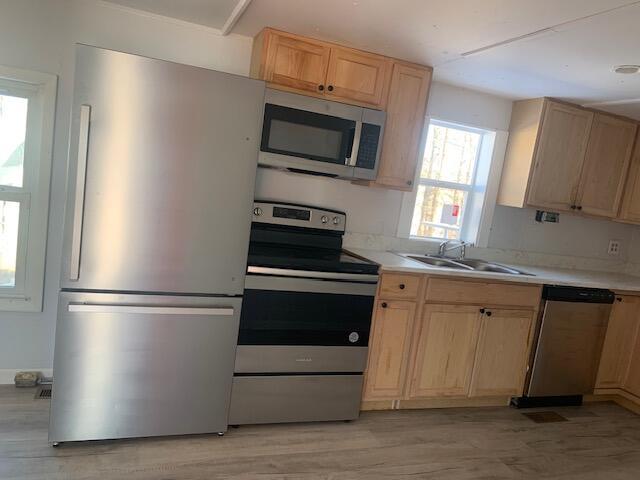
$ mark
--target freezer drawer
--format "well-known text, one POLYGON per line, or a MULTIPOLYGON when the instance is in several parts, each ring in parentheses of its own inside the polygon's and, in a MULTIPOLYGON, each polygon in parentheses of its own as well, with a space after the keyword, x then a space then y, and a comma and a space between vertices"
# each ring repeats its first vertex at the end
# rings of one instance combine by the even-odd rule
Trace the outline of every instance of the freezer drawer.
POLYGON ((216 432, 226 431, 241 302, 241 298, 98 294, 61 292, 59 301, 49 439, 54 442, 216 432))
POLYGON ((231 425, 293 422, 352 420, 359 417, 363 379, 362 375, 276 375, 274 376, 234 376, 229 421, 231 425))

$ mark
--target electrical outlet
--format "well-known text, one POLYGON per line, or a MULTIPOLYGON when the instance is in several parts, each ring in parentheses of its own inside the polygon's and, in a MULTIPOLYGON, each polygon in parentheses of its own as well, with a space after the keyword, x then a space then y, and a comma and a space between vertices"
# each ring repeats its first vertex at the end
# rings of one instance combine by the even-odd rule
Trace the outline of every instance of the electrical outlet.
POLYGON ((619 255, 620 251, 620 241, 618 240, 611 240, 609 241, 608 250, 608 254, 612 256, 615 256, 619 255))

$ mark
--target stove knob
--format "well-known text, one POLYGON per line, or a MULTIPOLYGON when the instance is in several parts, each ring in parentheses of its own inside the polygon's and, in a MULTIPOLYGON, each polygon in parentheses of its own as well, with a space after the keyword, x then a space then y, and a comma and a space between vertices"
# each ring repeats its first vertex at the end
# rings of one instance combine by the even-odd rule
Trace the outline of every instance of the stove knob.
POLYGON ((325 215, 324 214, 321 218, 321 222, 324 224, 326 224, 328 221, 328 217, 325 215))
POLYGON ((261 216, 263 213, 262 209, 260 207, 256 207, 253 212, 255 216, 261 216))
POLYGON ((334 225, 338 225, 340 222, 340 218, 336 216, 337 217, 333 217, 333 223, 334 225))

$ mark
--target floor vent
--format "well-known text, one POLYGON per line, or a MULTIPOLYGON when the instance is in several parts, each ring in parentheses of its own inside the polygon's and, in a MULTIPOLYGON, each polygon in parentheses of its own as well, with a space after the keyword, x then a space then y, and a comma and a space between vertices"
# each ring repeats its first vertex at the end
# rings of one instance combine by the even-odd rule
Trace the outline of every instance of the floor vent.
POLYGON ((541 411, 539 412, 535 412, 521 413, 523 415, 536 423, 548 423, 563 422, 568 421, 568 419, 555 412, 551 411, 541 411))
POLYGON ((40 385, 39 387, 38 385, 36 392, 34 396, 35 399, 51 399, 52 387, 51 385, 40 385))

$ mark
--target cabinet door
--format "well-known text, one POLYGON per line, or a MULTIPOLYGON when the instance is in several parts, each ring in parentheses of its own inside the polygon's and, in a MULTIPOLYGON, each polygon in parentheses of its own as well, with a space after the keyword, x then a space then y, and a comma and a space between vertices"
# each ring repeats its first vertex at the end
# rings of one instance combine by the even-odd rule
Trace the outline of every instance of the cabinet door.
POLYGON ((353 101, 369 105, 373 107, 383 107, 389 82, 389 75, 391 68, 391 61, 385 57, 360 51, 334 46, 331 51, 326 80, 326 96, 339 101, 353 101))
POLYGON ((431 69, 403 63, 394 63, 387 107, 387 116, 377 177, 376 184, 402 190, 411 190, 421 150, 422 131, 424 126, 427 100, 432 73, 431 69))
POLYGON ((624 390, 625 390, 639 397, 640 397, 640 335, 636 335, 635 341, 633 345, 628 371, 623 385, 624 390))
POLYGON ((412 302, 385 300, 378 300, 375 311, 369 349, 369 356, 367 370, 365 375, 364 400, 396 399, 402 396, 405 382, 407 363, 410 350, 411 336, 413 328, 416 304, 412 302))
POLYGON ((449 396, 468 396, 480 323, 480 307, 470 306, 432 305, 426 304, 417 331, 417 344, 415 348, 415 358, 411 377, 410 398, 449 396))
POLYGON ((600 362, 596 384, 596 388, 621 388, 628 370, 640 321, 640 297, 626 296, 618 296, 612 308, 610 316, 600 362))
POLYGON ((576 203, 578 209, 584 213, 614 218, 617 215, 621 200, 625 181, 632 153, 637 128, 635 123, 599 113, 595 115, 591 130, 576 203))
POLYGON ((529 356, 534 313, 530 310, 489 309, 482 317, 470 395, 475 396, 522 395, 529 356))
POLYGON ((631 163, 623 197, 619 219, 627 222, 640 223, 640 130, 636 136, 635 148, 631 163))
POLYGON ((527 203, 531 206, 541 207, 556 210, 570 210, 575 204, 581 172, 585 156, 593 115, 590 111, 551 101, 547 101, 535 156, 532 176, 527 197, 527 203))
POLYGON ((324 88, 325 80, 330 54, 330 47, 322 43, 278 32, 268 32, 266 37, 267 45, 264 69, 264 81, 298 90, 318 93, 324 88))

